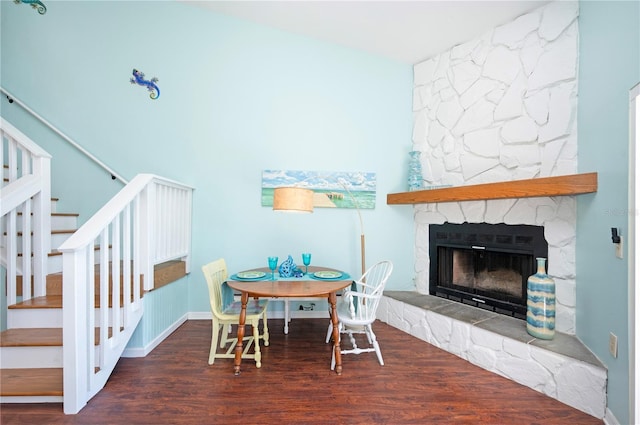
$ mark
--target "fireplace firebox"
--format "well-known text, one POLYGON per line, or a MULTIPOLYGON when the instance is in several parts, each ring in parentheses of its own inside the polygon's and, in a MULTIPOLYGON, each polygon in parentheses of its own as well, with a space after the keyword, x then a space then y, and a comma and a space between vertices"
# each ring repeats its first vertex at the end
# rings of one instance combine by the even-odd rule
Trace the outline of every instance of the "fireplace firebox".
POLYGON ((429 251, 430 265, 429 294, 434 295, 521 319, 526 320, 527 286, 527 278, 536 271, 536 257, 547 257, 548 245, 544 237, 544 230, 543 226, 476 223, 466 223, 458 224, 447 223, 439 225, 429 225, 429 251))

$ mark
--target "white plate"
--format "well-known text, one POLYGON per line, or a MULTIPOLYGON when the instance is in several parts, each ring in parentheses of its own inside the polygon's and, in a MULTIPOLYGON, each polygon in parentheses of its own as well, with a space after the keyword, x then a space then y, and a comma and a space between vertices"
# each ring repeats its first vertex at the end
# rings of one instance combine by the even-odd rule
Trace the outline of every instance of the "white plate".
POLYGON ((238 278, 245 279, 258 279, 263 277, 267 274, 266 273, 261 271, 244 271, 246 272, 241 272, 236 275, 238 278))
POLYGON ((314 273, 314 276, 321 279, 331 279, 338 278, 342 276, 341 272, 325 270, 326 271, 319 271, 314 273))

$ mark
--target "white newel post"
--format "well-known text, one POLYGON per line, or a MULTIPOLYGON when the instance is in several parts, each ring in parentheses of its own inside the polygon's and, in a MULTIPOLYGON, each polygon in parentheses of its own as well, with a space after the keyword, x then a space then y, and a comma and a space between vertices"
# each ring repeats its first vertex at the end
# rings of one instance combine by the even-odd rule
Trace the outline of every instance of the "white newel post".
POLYGON ((85 348, 89 346, 89 333, 91 325, 87 320, 88 312, 93 310, 93 302, 89 303, 86 283, 88 275, 87 262, 85 249, 71 252, 64 252, 63 257, 63 268, 65 272, 63 278, 63 366, 64 373, 63 382, 64 402, 63 406, 65 414, 74 414, 80 411, 87 403, 87 395, 89 391, 88 358, 85 348))

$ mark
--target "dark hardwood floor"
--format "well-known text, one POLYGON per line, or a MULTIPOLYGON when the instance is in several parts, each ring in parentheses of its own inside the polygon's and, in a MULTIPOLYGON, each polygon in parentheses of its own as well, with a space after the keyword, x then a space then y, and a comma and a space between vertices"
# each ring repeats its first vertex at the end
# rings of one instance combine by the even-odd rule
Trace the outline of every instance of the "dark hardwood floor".
POLYGON ((188 321, 145 358, 122 358, 104 389, 77 415, 64 415, 61 404, 3 404, 0 408, 1 425, 22 424, 292 424, 560 424, 599 424, 603 422, 533 390, 486 371, 379 321, 374 324, 386 365, 380 367, 374 353, 343 356, 343 373, 340 377, 330 370, 331 347, 324 342, 328 321, 319 319, 294 319, 291 323, 289 335, 283 335, 283 320, 269 320, 271 345, 263 348, 262 369, 256 369, 253 361, 244 360, 241 376, 233 375, 233 359, 217 359, 211 367, 207 363, 211 332, 210 320, 188 321))

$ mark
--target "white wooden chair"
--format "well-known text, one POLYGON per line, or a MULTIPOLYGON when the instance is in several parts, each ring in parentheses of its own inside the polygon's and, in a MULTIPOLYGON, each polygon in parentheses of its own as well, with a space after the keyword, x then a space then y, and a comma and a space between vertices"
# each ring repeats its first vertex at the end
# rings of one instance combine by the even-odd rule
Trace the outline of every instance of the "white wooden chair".
MULTIPOLYGON (((393 264, 389 261, 381 261, 369 268, 362 277, 342 293, 342 299, 337 306, 338 324, 340 335, 348 333, 352 349, 342 349, 341 354, 358 354, 366 352, 375 352, 380 365, 384 365, 380 347, 371 325, 376 319, 376 311, 385 286, 393 270, 393 264), (358 348, 354 334, 365 334, 370 347, 364 348, 358 348)), ((330 341, 333 329, 332 323, 330 322, 326 337, 326 342, 330 341)), ((335 369, 335 351, 332 349, 331 371, 335 369)))
MULTIPOLYGON (((218 259, 203 266, 202 269, 208 285, 212 315, 212 335, 210 353, 208 362, 211 366, 216 358, 235 358, 235 349, 237 342, 237 337, 230 336, 231 330, 231 325, 238 325, 242 302, 234 301, 223 309, 223 300, 222 285, 227 279, 227 267, 224 259, 218 259), (229 342, 231 343, 225 352, 217 353, 218 335, 221 335, 219 345, 223 350, 229 342), (220 334, 220 327, 224 329, 220 334)), ((261 367, 261 357, 259 339, 263 340, 265 346, 269 346, 269 336, 267 322, 267 312, 268 300, 260 300, 250 299, 247 304, 246 311, 246 324, 251 324, 253 331, 253 336, 246 336, 243 340, 243 359, 255 359, 257 369, 261 367), (263 334, 259 333, 258 326, 261 317, 263 321, 263 334), (253 355, 248 352, 253 342, 255 347, 253 355)))

